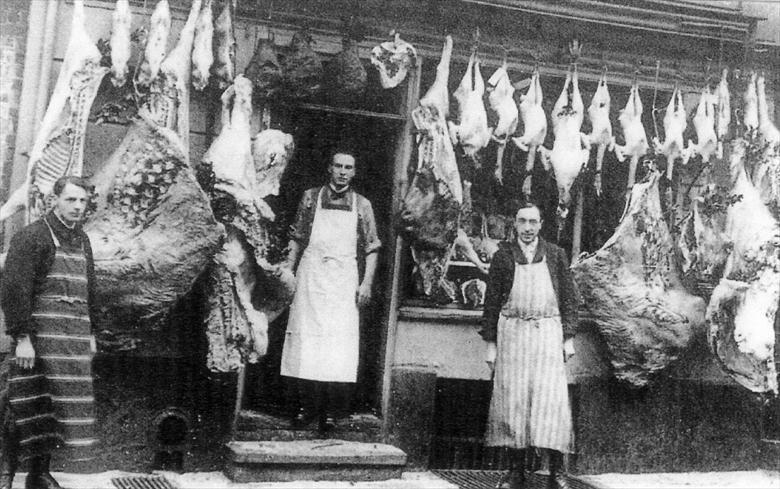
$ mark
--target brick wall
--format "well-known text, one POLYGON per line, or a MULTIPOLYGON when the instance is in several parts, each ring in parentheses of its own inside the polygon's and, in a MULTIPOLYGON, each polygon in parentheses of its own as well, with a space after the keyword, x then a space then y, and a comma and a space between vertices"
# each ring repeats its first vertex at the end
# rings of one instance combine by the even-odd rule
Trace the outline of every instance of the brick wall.
POLYGON ((14 145, 18 115, 18 107, 21 90, 24 62, 28 16, 30 5, 30 0, 3 0, 0 4, 0 201, 5 201, 8 195, 8 187, 13 163, 14 145))

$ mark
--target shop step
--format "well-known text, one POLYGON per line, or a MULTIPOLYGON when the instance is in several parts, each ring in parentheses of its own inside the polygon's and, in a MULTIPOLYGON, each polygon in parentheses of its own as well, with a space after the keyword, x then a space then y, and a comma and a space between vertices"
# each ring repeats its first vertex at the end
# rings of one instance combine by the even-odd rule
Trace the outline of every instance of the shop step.
MULTIPOLYGON (((233 437, 233 441, 285 441, 322 439, 322 435, 318 434, 316 421, 305 429, 294 429, 291 425, 289 418, 271 414, 247 410, 242 410, 239 414, 236 425, 236 431, 233 437)), ((381 441, 382 421, 372 414, 354 414, 344 418, 337 419, 335 428, 328 437, 349 441, 369 443, 377 443, 381 441)))
POLYGON ((399 478, 406 463, 406 454, 401 450, 390 445, 375 443, 364 443, 330 438, 322 440, 269 441, 234 441, 227 444, 228 458, 225 470, 226 476, 235 482, 283 482, 309 480, 371 481, 394 479, 399 478))

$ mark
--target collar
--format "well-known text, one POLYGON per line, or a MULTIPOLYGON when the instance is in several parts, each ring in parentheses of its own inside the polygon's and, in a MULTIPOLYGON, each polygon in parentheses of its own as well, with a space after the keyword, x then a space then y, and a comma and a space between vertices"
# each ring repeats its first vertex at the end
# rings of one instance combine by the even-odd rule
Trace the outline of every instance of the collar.
POLYGON ((537 237, 537 239, 532 243, 528 245, 524 245, 516 239, 511 241, 510 245, 514 259, 517 263, 524 264, 528 264, 525 252, 527 248, 530 252, 531 246, 535 247, 533 259, 531 263, 536 263, 541 262, 545 254, 545 242, 541 237, 537 237))
POLYGON ((331 200, 333 200, 345 198, 351 187, 348 185, 341 190, 336 190, 332 183, 329 183, 328 186, 330 197, 331 200))
POLYGON ((61 243, 76 244, 81 242, 81 227, 80 223, 75 223, 73 227, 69 227, 51 210, 45 217, 47 222, 61 243))
POLYGON ((62 224, 62 226, 71 231, 75 230, 78 223, 73 223, 73 224, 69 226, 66 222, 61 219, 59 215, 52 211, 52 215, 54 215, 58 221, 62 224))

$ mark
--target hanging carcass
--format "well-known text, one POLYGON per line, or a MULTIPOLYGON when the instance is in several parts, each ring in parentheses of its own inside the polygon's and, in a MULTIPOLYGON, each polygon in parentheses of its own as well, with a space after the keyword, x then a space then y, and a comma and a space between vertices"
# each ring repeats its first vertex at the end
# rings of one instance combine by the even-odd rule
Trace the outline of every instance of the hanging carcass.
POLYGON ((256 45, 255 50, 251 59, 245 70, 245 76, 253 83, 253 92, 256 97, 267 99, 276 95, 282 87, 283 74, 283 70, 274 40, 275 36, 271 32, 267 38, 258 38, 256 45))
MULTIPOLYGON (((525 95, 521 96, 520 113, 523 121, 524 131, 522 136, 513 138, 513 142, 522 150, 528 152, 525 170, 525 177, 522 187, 523 193, 528 199, 531 195, 532 187, 532 178, 531 174, 533 170, 537 151, 544 151, 543 144, 547 134, 547 118, 542 106, 543 94, 539 78, 539 72, 538 67, 534 69, 528 89, 525 95)), ((543 157, 542 161, 545 165, 545 170, 549 171, 549 161, 543 157)))
POLYGON ((446 278, 451 247, 458 233, 460 210, 463 200, 463 189, 452 143, 449 136, 446 119, 449 109, 447 86, 452 49, 452 39, 447 35, 434 82, 412 113, 412 119, 418 132, 417 143, 418 156, 411 182, 402 201, 398 222, 400 230, 410 241, 422 292, 429 297, 440 297, 442 302, 452 301, 455 297, 455 287, 446 278))
POLYGON ((690 157, 701 156, 702 163, 707 164, 712 156, 717 153, 718 141, 716 133, 716 123, 715 104, 711 93, 708 86, 705 86, 700 96, 696 111, 693 120, 695 130, 697 137, 697 142, 695 143, 691 140, 688 141, 687 151, 690 157))
POLYGON ((371 54, 371 62, 378 70, 382 87, 386 89, 393 88, 400 84, 406 77, 409 69, 416 65, 417 57, 417 53, 415 48, 410 44, 402 39, 399 33, 394 31, 390 33, 394 40, 384 42, 373 48, 371 54))
POLYGON ((689 155, 685 148, 683 134, 687 126, 687 117, 680 88, 676 83, 663 120, 665 140, 661 143, 657 136, 654 140, 655 151, 664 155, 667 163, 666 174, 666 178, 670 181, 672 180, 674 165, 676 160, 680 157, 683 164, 687 164, 689 155))
POLYGON ((746 89, 743 95, 743 122, 744 128, 747 133, 751 133, 757 129, 759 125, 758 103, 756 86, 757 76, 756 72, 751 71, 748 77, 746 89))
POLYGON ((81 176, 83 168, 84 141, 88 116, 99 87, 108 69, 100 65, 101 55, 97 47, 86 32, 83 0, 76 0, 73 4, 73 14, 70 36, 61 69, 38 132, 35 137, 28 164, 26 178, 23 184, 14 191, 0 209, 0 222, 19 211, 27 208, 29 221, 33 221, 44 214, 50 206, 48 202, 54 183, 58 178, 66 175, 81 176))
POLYGON ((167 46, 167 42, 171 25, 171 16, 168 0, 159 0, 152 14, 142 61, 138 67, 134 77, 136 87, 144 87, 149 85, 157 76, 162 62, 165 57, 167 46))
POLYGON ((780 219, 780 133, 769 117, 769 108, 767 102, 765 90, 765 78, 763 74, 756 79, 757 103, 757 110, 759 118, 757 142, 760 161, 753 165, 754 169, 752 180, 760 193, 762 200, 774 214, 776 218, 780 219))
POLYGON ((123 86, 126 81, 128 70, 128 64, 131 54, 131 29, 132 15, 130 11, 128 0, 117 0, 112 18, 112 27, 110 41, 112 67, 111 65, 112 82, 114 86, 119 87, 123 86))
POLYGON ((596 145, 597 149, 596 162, 596 171, 594 181, 595 192, 600 197, 602 189, 602 173, 603 161, 606 150, 614 150, 615 144, 615 140, 612 134, 612 126, 609 117, 611 100, 606 81, 606 69, 604 69, 590 105, 588 109, 588 113, 592 128, 589 140, 591 145, 596 145))
POLYGON ((192 83, 194 88, 199 91, 204 89, 208 85, 210 72, 214 60, 213 51, 213 21, 212 0, 205 0, 196 24, 192 52, 192 83))
POLYGON ((226 0, 222 11, 214 23, 213 40, 214 60, 211 69, 215 84, 219 90, 223 90, 232 84, 235 77, 235 69, 236 41, 234 33, 233 20, 233 14, 231 10, 231 5, 234 1, 226 0))
POLYGON ((628 207, 628 200, 631 194, 631 190, 636 180, 636 170, 641 157, 645 155, 649 149, 648 141, 644 127, 642 123, 643 106, 639 92, 638 84, 636 76, 631 87, 629 97, 624 108, 620 112, 619 118, 625 141, 625 145, 615 145, 615 152, 618 159, 622 163, 628 155, 630 158, 626 196, 627 203, 626 208, 628 207))
POLYGON ((364 94, 367 82, 367 72, 359 56, 359 42, 364 38, 363 27, 360 23, 355 22, 347 28, 347 34, 342 40, 342 51, 336 54, 328 65, 323 75, 326 94, 329 98, 339 104, 349 104, 358 99, 364 94))
POLYGON ((597 252, 577 260, 572 266, 576 282, 582 295, 584 306, 606 342, 616 377, 636 386, 646 385, 653 374, 669 365, 686 348, 697 333, 703 332, 705 307, 704 301, 686 291, 678 276, 673 239, 662 214, 658 186, 660 175, 653 171, 647 181, 634 186, 628 210, 612 236, 597 252))
POLYGON ((486 147, 490 140, 491 133, 488 127, 487 114, 484 104, 483 98, 485 90, 485 84, 480 71, 480 64, 475 46, 472 51, 465 74, 453 95, 458 104, 458 122, 448 122, 452 144, 459 144, 466 156, 476 160, 476 153, 486 147))
POLYGON ((515 89, 511 82, 508 72, 507 62, 505 58, 503 63, 492 75, 487 81, 488 99, 489 108, 498 116, 495 124, 491 129, 491 138, 499 144, 497 153, 495 175, 500 183, 503 179, 503 155, 509 137, 513 135, 517 127, 519 114, 518 109, 513 97, 515 89))
POLYGON ((297 32, 292 36, 289 55, 285 58, 284 71, 286 95, 294 99, 307 99, 312 97, 320 90, 323 76, 323 68, 321 58, 312 48, 313 40, 311 33, 304 29, 297 32))
POLYGON ((723 68, 722 75, 716 91, 716 133, 718 141, 717 158, 723 158, 723 149, 724 141, 728 134, 731 120, 731 112, 730 95, 728 83, 728 68, 723 68))

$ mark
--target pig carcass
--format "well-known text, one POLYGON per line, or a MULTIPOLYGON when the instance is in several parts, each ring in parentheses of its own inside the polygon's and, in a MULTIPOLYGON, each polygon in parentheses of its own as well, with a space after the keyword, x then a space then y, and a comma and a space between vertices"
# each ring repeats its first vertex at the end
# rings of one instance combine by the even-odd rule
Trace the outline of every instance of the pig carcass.
POLYGON ((495 176, 500 183, 503 179, 503 156, 507 141, 514 133, 518 125, 519 111, 513 97, 515 89, 509 77, 506 60, 487 81, 488 93, 488 103, 490 108, 497 116, 497 121, 491 129, 491 138, 499 144, 496 162, 495 176))
POLYGON ((653 171, 648 180, 633 187, 630 206, 611 238, 595 253, 579 258, 572 266, 576 282, 581 293, 584 307, 604 338, 610 354, 610 360, 617 378, 636 386, 646 385, 653 374, 669 365, 686 348, 697 333, 703 333, 705 306, 704 300, 689 293, 683 286, 678 275, 674 249, 675 244, 662 215, 658 186, 659 174, 653 171))
POLYGON ((488 127, 487 114, 483 99, 485 91, 485 84, 480 71, 480 63, 475 49, 473 50, 468 62, 467 69, 461 81, 453 95, 458 103, 458 122, 448 122, 452 143, 459 144, 465 154, 470 157, 475 158, 478 151, 486 147, 489 143, 491 134, 488 127))
POLYGON ((371 56, 371 62, 378 70, 382 87, 386 89, 393 88, 400 84, 406 77, 409 69, 416 65, 417 58, 417 54, 416 50, 412 45, 400 38, 400 34, 396 32, 392 32, 393 40, 382 43, 372 49, 371 56))
POLYGON ((663 120, 664 132, 665 141, 661 143, 658 137, 654 138, 655 151, 664 155, 667 161, 666 178, 671 181, 672 180, 674 164, 677 159, 681 158, 683 164, 687 164, 689 154, 684 145, 684 141, 683 134, 687 126, 687 119, 681 91, 678 86, 675 86, 663 120))
POLYGON ((623 162, 626 156, 630 157, 626 196, 627 203, 626 208, 628 207, 628 199, 631 195, 631 191, 636 179, 636 171, 640 158, 646 154, 649 149, 648 141, 644 127, 642 123, 643 106, 639 92, 638 84, 635 79, 630 90, 630 94, 625 106, 620 112, 619 118, 625 141, 625 145, 616 145, 614 150, 619 161, 623 162))
MULTIPOLYGON (((523 193, 528 199, 531 195, 532 187, 532 173, 537 151, 544 150, 543 144, 547 134, 547 119, 542 106, 543 94, 539 78, 539 70, 535 68, 531 78, 531 82, 525 95, 521 96, 520 113, 523 121, 524 131, 522 136, 512 138, 514 143, 522 150, 528 152, 525 170, 525 177, 522 188, 523 193)), ((549 170, 549 160, 542 158, 546 170, 549 170)))
POLYGON ((455 286, 445 278, 449 261, 451 247, 458 233, 460 211, 463 200, 463 189, 452 143, 449 136, 446 119, 449 108, 447 86, 452 48, 452 39, 447 35, 434 82, 412 113, 412 119, 418 131, 418 158, 410 184, 403 198, 398 221, 401 232, 410 240, 421 290, 427 297, 440 297, 441 302, 455 300, 455 286))
POLYGON ((131 54, 131 31, 132 15, 130 11, 128 0, 117 0, 114 11, 112 15, 112 28, 110 40, 111 56, 111 65, 112 82, 114 86, 119 87, 124 85, 126 81, 128 70, 128 64, 131 54))
POLYGON ((25 182, 15 190, 0 209, 0 222, 19 211, 27 208, 29 221, 35 220, 49 210, 51 193, 55 182, 58 178, 67 175, 82 176, 84 141, 89 113, 102 80, 109 69, 100 66, 101 55, 97 47, 86 32, 83 0, 76 0, 73 4, 73 15, 71 31, 62 66, 30 154, 25 182))
POLYGON ((596 162, 596 172, 594 180, 594 185, 597 195, 600 196, 602 188, 602 180, 601 176, 604 156, 607 149, 614 150, 615 144, 615 140, 612 134, 612 127, 609 116, 611 100, 606 81, 606 71, 605 69, 599 81, 588 111, 589 118, 591 122, 592 129, 589 139, 591 145, 596 145, 597 149, 596 162))
POLYGON ((733 184, 732 193, 742 197, 728 208, 725 232, 733 246, 725 266, 723 277, 713 291, 707 310, 706 317, 711 348, 726 372, 741 385, 754 392, 778 393, 777 374, 774 358, 775 338, 774 324, 780 298, 780 225, 764 204, 758 191, 748 180, 744 167, 747 143, 744 139, 732 141, 729 159, 733 184))

